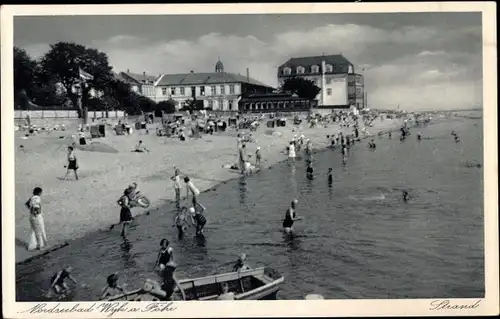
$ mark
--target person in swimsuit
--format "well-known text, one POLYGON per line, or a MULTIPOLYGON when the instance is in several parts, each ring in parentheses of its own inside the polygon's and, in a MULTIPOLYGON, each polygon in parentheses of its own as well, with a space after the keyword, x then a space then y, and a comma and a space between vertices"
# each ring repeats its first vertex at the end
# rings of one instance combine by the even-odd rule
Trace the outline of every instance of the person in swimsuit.
POLYGON ((122 237, 126 237, 126 230, 133 219, 132 214, 130 208, 130 196, 131 190, 132 189, 128 188, 124 190, 124 193, 117 202, 121 207, 120 214, 120 223, 122 223, 122 228, 121 235, 122 237))
POLYGON ((284 220, 282 225, 286 233, 291 233, 293 230, 293 225, 295 220, 299 220, 296 215, 295 211, 298 200, 297 201, 296 199, 291 202, 291 206, 286 212, 284 220))
POLYGON ((169 246, 169 241, 165 238, 161 240, 160 245, 160 250, 158 254, 157 260, 155 264, 155 269, 159 269, 161 271, 165 268, 168 263, 174 261, 173 248, 169 246))
POLYGON ((70 170, 73 170, 75 175, 76 180, 78 180, 77 169, 79 168, 78 166, 76 157, 74 153, 74 148, 71 146, 69 146, 68 149, 68 155, 67 157, 68 161, 67 170, 65 175, 64 180, 66 180, 68 175, 69 175, 70 170))
POLYGON ((409 195, 408 191, 404 190, 403 191, 402 193, 403 197, 403 201, 406 203, 411 197, 409 195))
POLYGON ((203 233, 203 229, 207 222, 207 221, 204 215, 203 216, 204 209, 198 210, 197 210, 193 207, 192 206, 189 210, 191 217, 192 222, 196 227, 196 235, 202 235, 203 233))
POLYGON ((328 181, 328 185, 331 186, 333 182, 333 177, 332 168, 329 168, 328 171, 328 175, 327 179, 328 181))
POLYGON ((190 226, 186 217, 187 209, 186 207, 182 207, 177 213, 174 218, 174 226, 176 226, 178 230, 178 239, 182 239, 184 233, 187 229, 187 227, 191 227, 190 226))
POLYGON ((155 296, 162 301, 171 301, 176 286, 178 287, 183 299, 186 300, 186 295, 183 289, 175 275, 175 271, 177 267, 176 262, 169 262, 166 266, 161 272, 162 281, 161 284, 155 281, 147 279, 144 290, 155 296))
POLYGON ((233 272, 238 272, 247 270, 251 269, 245 262, 246 258, 246 254, 245 253, 241 253, 243 254, 240 254, 237 261, 236 262, 233 267, 233 272))
POLYGON ((72 268, 73 267, 68 267, 54 274, 51 278, 51 288, 56 294, 60 294, 64 292, 68 292, 69 291, 69 287, 67 283, 66 282, 67 279, 71 280, 74 284, 77 284, 77 281, 71 276, 72 268))
POLYGON ((162 272, 162 281, 161 290, 165 293, 163 296, 164 300, 171 300, 173 294, 176 286, 178 287, 181 293, 184 301, 186 300, 186 296, 184 291, 180 284, 175 275, 176 265, 174 262, 169 262, 165 267, 162 272))
POLYGON ((308 162, 306 171, 306 175, 308 179, 312 179, 314 176, 313 177, 313 172, 312 163, 310 162, 308 162))
POLYGON ((121 294, 125 294, 127 293, 123 288, 122 286, 118 285, 118 280, 119 278, 117 273, 113 273, 107 277, 107 285, 103 290, 99 299, 99 300, 103 300, 109 297, 115 296, 121 294))
POLYGON ((190 180, 190 178, 186 176, 185 178, 184 176, 184 182, 186 183, 187 195, 187 199, 189 198, 189 194, 191 191, 192 197, 192 203, 194 207, 196 207, 198 203, 197 201, 197 197, 200 193, 200 192, 194 185, 190 180))

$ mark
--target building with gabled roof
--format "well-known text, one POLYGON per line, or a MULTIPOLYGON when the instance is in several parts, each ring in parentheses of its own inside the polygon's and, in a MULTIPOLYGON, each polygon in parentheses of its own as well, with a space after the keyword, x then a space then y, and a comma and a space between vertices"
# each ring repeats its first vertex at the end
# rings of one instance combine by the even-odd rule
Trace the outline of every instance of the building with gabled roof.
POLYGON ((311 80, 320 88, 320 92, 316 98, 319 108, 348 108, 354 105, 359 109, 365 108, 364 89, 364 80, 363 75, 355 73, 354 64, 341 54, 335 54, 333 55, 327 55, 304 57, 295 57, 291 58, 278 67, 277 77, 279 85, 282 86, 287 79, 295 77, 311 80))
POLYGON ((268 93, 273 91, 272 87, 250 77, 248 68, 246 76, 233 73, 225 72, 223 64, 219 59, 215 66, 215 72, 203 72, 201 73, 192 71, 188 73, 176 74, 164 74, 159 77, 155 83, 156 91, 156 101, 159 102, 172 99, 178 102, 178 107, 181 109, 188 100, 195 100, 202 101, 205 108, 216 110, 229 111, 238 111, 238 102, 242 95, 253 93, 268 93))
POLYGON ((120 72, 117 74, 117 78, 124 82, 129 84, 131 86, 131 90, 155 101, 155 83, 159 77, 148 75, 144 71, 143 74, 133 73, 128 70, 125 72, 120 72))

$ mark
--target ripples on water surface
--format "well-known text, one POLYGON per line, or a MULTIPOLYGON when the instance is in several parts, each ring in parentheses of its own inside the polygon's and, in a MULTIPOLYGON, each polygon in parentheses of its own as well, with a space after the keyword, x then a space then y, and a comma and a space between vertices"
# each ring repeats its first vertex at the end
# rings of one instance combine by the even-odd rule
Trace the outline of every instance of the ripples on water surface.
MULTIPOLYGON (((347 166, 343 169, 339 150, 315 154, 315 180, 305 179, 305 163, 297 162, 294 167, 284 162, 249 178, 230 181, 201 196, 200 200, 207 208, 208 224, 205 231, 206 241, 197 241, 189 235, 182 242, 176 238, 172 225, 173 205, 168 205, 156 212, 138 217, 130 232, 130 245, 122 243, 117 226, 113 232, 99 232, 75 241, 68 247, 25 265, 17 266, 17 300, 39 300, 49 285, 49 276, 66 265, 73 265, 77 279, 87 284, 88 288, 78 288, 70 298, 74 300, 95 300, 104 286, 107 275, 115 271, 121 272, 121 282, 127 282, 127 289, 139 287, 146 278, 156 278, 152 271, 161 237, 169 238, 174 248, 181 278, 207 275, 231 270, 227 263, 234 260, 239 252, 246 252, 251 266, 269 265, 279 270, 286 277, 279 296, 283 299, 300 299, 309 293, 323 294, 327 299, 356 298, 458 298, 484 297, 483 208, 483 169, 465 167, 464 162, 474 159, 482 164, 482 122, 478 120, 457 120, 414 130, 406 142, 399 142, 399 135, 375 137, 377 148, 374 152, 367 148, 367 141, 359 143, 352 149, 347 166), (299 198, 298 214, 305 217, 294 225, 298 237, 292 240, 284 238, 281 232, 281 220, 292 197, 299 198), (401 200, 401 189, 407 189, 414 199, 406 204, 401 200), (326 173, 329 167, 333 168, 334 182, 331 188, 327 186, 326 173), (456 144, 450 134, 453 129, 460 135, 462 143, 456 144), (416 131, 421 131, 424 137, 431 137, 420 142, 416 140, 416 131)), ((166 185, 171 182, 165 177, 166 185)))

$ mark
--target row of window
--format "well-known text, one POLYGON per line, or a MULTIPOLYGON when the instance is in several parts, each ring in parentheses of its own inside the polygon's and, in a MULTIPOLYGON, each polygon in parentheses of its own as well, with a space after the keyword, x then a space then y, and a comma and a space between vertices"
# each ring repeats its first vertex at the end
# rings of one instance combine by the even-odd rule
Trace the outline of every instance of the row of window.
MULTIPOLYGON (((218 109, 224 109, 225 104, 226 100, 208 100, 208 107, 214 109, 218 107, 218 109)), ((229 100, 227 104, 228 104, 228 110, 236 110, 235 104, 233 100, 229 100)))
MULTIPOLYGON (((356 95, 358 95, 358 96, 362 94, 361 92, 361 88, 356 88, 356 95)), ((331 88, 327 88, 327 95, 330 96, 332 95, 332 90, 331 88)), ((350 89, 349 88, 348 93, 351 93, 352 95, 352 90, 350 89)))
MULTIPOLYGON (((318 73, 320 72, 320 68, 318 65, 314 65, 310 67, 310 73, 318 73)), ((332 71, 338 66, 327 64, 325 67, 325 72, 334 72, 332 71)), ((296 73, 299 74, 303 74, 306 72, 306 68, 302 66, 298 66, 296 69, 296 73)), ((284 67, 286 68, 283 68, 283 74, 286 75, 290 75, 292 70, 292 69, 288 67, 284 67)), ((339 70, 340 69, 342 69, 343 65, 338 65, 339 70)))
MULTIPOLYGON (((177 93, 179 90, 179 95, 184 96, 186 95, 185 88, 186 87, 170 87, 170 95, 178 95, 177 93)), ((213 85, 215 86, 210 86, 210 91, 211 95, 217 95, 217 86, 213 85)), ((235 85, 230 83, 229 88, 229 94, 235 94, 235 85)), ((220 85, 220 95, 222 95, 226 94, 226 89, 225 85, 220 85)), ((204 96, 205 94, 205 86, 200 86, 200 95, 204 96)), ((168 94, 168 88, 164 87, 162 89, 162 95, 165 95, 164 96, 168 94)), ((193 92, 196 88, 197 87, 191 87, 191 92, 193 92)))
POLYGON ((283 102, 267 102, 245 103, 243 107, 247 110, 272 109, 283 109, 291 107, 298 108, 303 108, 309 106, 309 103, 306 101, 287 101, 283 102))

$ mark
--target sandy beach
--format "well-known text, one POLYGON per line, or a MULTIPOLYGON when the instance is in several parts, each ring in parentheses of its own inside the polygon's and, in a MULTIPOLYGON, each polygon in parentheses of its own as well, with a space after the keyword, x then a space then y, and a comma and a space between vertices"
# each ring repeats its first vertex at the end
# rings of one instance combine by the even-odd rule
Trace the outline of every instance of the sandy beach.
MULTIPOLYGON (((199 139, 188 138, 185 142, 176 139, 156 136, 153 126, 149 134, 134 132, 129 136, 118 136, 109 128, 105 138, 94 139, 88 150, 75 149, 79 164, 79 180, 75 182, 73 174, 64 182, 67 148, 73 141, 71 137, 77 130, 44 132, 22 140, 23 133, 16 131, 16 152, 15 156, 16 176, 16 262, 32 257, 33 253, 28 253, 23 245, 29 238, 30 230, 27 211, 24 206, 34 187, 39 186, 43 188, 43 208, 46 228, 50 245, 55 245, 70 239, 79 238, 90 232, 106 228, 119 221, 119 209, 116 202, 126 186, 134 182, 138 183, 139 190, 151 200, 152 205, 147 209, 133 208, 133 215, 141 214, 147 211, 155 212, 156 207, 175 198, 171 177, 173 173, 174 167, 178 167, 183 175, 188 175, 200 191, 208 190, 220 183, 239 176, 239 172, 226 167, 237 162, 236 140, 237 132, 233 129, 212 135, 204 135, 199 139), (140 139, 150 153, 136 153, 131 151, 140 139)), ((311 139, 314 150, 324 149, 328 142, 326 135, 338 133, 341 129, 339 124, 329 124, 327 128, 321 127, 309 128, 308 123, 268 129, 263 122, 256 132, 251 132, 255 142, 247 143, 247 154, 254 154, 256 147, 260 146, 263 161, 260 167, 264 169, 286 159, 283 150, 295 134, 311 139)), ((376 120, 367 130, 372 136, 382 131, 399 128, 402 123, 401 119, 376 120)), ((345 132, 351 133, 353 128, 343 128, 345 132)), ((187 190, 183 187, 181 196, 185 196, 187 190)))

